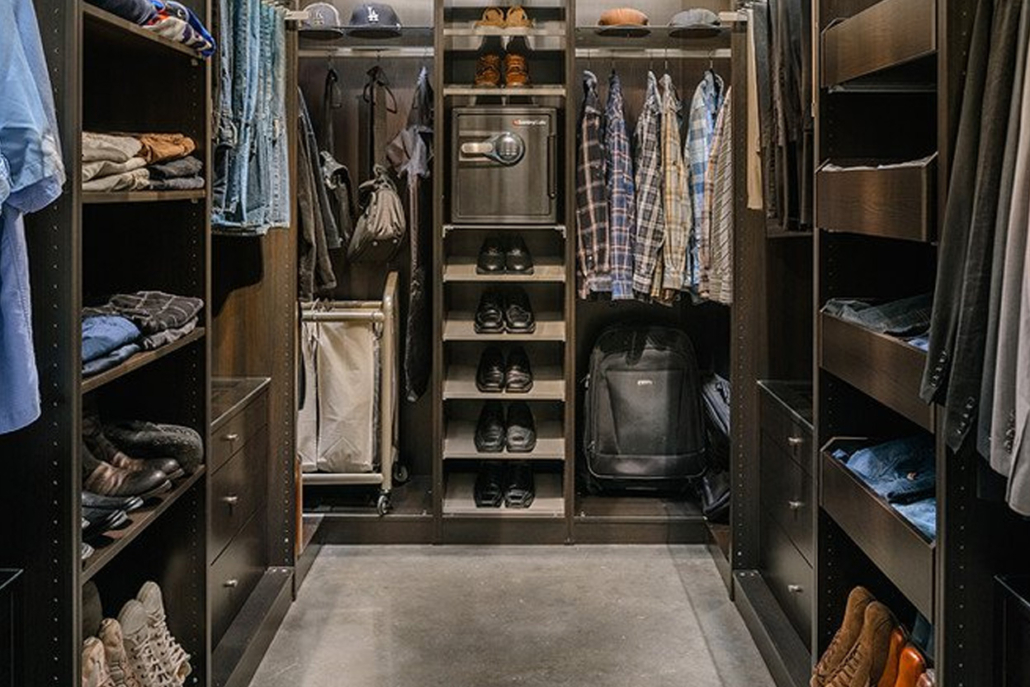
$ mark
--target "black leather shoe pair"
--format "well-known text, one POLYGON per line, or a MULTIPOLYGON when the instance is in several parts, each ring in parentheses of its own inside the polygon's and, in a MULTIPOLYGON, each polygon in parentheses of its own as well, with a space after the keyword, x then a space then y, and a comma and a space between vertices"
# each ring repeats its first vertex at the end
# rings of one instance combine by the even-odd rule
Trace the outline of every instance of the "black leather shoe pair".
POLYGON ((532 504, 535 497, 535 486, 532 468, 528 462, 505 463, 497 461, 483 461, 474 486, 474 499, 477 507, 486 508, 498 508, 503 504, 509 508, 527 508, 532 504))
POLYGON ((486 289, 481 297, 475 316, 474 329, 477 334, 500 333, 506 331, 510 333, 527 334, 535 332, 535 318, 527 295, 523 289, 516 287, 504 291, 494 288, 486 289))
POLYGON ((510 453, 529 453, 535 449, 537 436, 533 416, 528 404, 522 401, 510 403, 506 417, 502 404, 497 401, 489 401, 484 404, 478 420, 474 438, 476 449, 481 453, 500 453, 506 451, 510 453))
POLYGON ((512 393, 524 393, 530 391, 533 385, 532 372, 528 356, 522 347, 516 347, 510 351, 506 361, 500 348, 492 346, 484 351, 480 360, 476 376, 476 386, 479 391, 485 393, 499 393, 505 391, 512 393))
POLYGON ((515 235, 506 241, 497 236, 491 236, 485 239, 481 247, 477 262, 477 274, 533 274, 534 269, 532 257, 523 239, 519 235, 515 235))

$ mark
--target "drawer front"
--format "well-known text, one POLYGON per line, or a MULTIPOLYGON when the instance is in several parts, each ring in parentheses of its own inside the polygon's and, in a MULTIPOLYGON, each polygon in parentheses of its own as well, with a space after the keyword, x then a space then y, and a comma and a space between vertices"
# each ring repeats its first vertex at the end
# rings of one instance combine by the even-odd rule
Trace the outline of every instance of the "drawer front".
POLYGON ((250 441, 216 472, 212 480, 211 490, 210 551, 212 560, 218 557, 233 538, 241 529, 262 503, 266 502, 268 446, 268 430, 265 426, 250 441))
POLYGON ((813 523, 815 499, 813 478, 774 442, 764 431, 761 437, 761 485, 760 494, 762 509, 774 518, 794 545, 810 565, 813 560, 813 523))
POLYGON ((261 513, 256 513, 246 524, 240 533, 210 567, 208 583, 212 622, 212 645, 216 647, 267 568, 267 559, 265 547, 266 520, 261 513))
POLYGON ((769 393, 761 392, 760 421, 763 434, 767 434, 770 440, 808 472, 812 472, 811 467, 814 454, 812 436, 809 428, 794 419, 769 393))
POLYGON ((268 403, 267 392, 262 392, 258 397, 239 413, 226 422, 220 429, 213 433, 212 440, 212 448, 211 469, 216 471, 264 427, 268 425, 268 403))
POLYGON ((769 513, 764 513, 762 519, 762 571, 771 590, 798 634, 806 645, 810 642, 814 601, 813 586, 813 570, 769 513))

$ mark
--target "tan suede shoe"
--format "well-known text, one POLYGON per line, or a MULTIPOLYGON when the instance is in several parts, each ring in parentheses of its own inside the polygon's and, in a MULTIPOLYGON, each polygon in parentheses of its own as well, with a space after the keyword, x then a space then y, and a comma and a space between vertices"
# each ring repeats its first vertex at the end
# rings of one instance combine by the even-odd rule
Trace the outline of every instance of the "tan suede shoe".
POLYGON ((877 684, 883 674, 888 657, 891 635, 897 623, 887 606, 873 600, 866 608, 862 630, 858 641, 845 658, 837 670, 826 682, 827 687, 872 687, 877 684))
POLYGON ((871 593, 863 587, 856 587, 849 595, 843 621, 827 649, 815 667, 810 683, 812 687, 823 687, 830 675, 834 673, 857 642, 862 630, 866 608, 874 599, 871 593))

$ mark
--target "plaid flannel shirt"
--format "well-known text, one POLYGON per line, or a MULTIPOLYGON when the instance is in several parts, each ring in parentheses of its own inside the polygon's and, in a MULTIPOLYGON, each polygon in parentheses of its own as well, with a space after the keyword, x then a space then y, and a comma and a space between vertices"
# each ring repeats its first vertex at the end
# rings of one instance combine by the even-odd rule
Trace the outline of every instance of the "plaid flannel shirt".
POLYGON ((680 104, 670 74, 664 74, 661 80, 662 92, 661 126, 662 134, 662 162, 664 183, 663 190, 665 221, 664 263, 662 276, 663 300, 669 300, 683 287, 686 262, 686 253, 689 234, 690 200, 687 187, 687 175, 680 142, 680 104))
POLYGON ((591 293, 612 291, 608 249, 609 233, 609 222, 606 189, 606 162, 602 139, 603 113, 597 91, 597 78, 591 71, 584 71, 584 88, 585 94, 578 131, 576 174, 578 295, 584 299, 591 293))
POLYGON ((688 181, 693 209, 690 226, 687 262, 688 267, 683 289, 697 289, 699 285, 699 237, 701 225, 701 216, 704 205, 705 176, 710 154, 715 123, 723 98, 723 81, 713 70, 709 69, 697 87, 692 100, 689 117, 689 125, 684 152, 684 157, 688 165, 688 181))
POLYGON ((635 197, 631 154, 624 116, 622 88, 618 75, 613 71, 610 78, 606 115, 606 131, 605 146, 608 164, 609 238, 609 253, 611 262, 612 300, 632 299, 633 263, 633 249, 635 226, 635 197))
POLYGON ((661 106, 655 74, 649 71, 647 77, 647 89, 643 108, 635 130, 635 146, 637 153, 635 185, 636 189, 636 220, 633 289, 640 300, 650 300, 655 270, 664 240, 664 215, 662 199, 662 174, 661 161, 660 122, 661 106))
POLYGON ((732 250, 734 207, 732 144, 731 87, 729 87, 719 112, 713 136, 709 164, 706 172, 704 201, 700 238, 700 296, 727 305, 732 303, 733 271, 733 254, 732 250))

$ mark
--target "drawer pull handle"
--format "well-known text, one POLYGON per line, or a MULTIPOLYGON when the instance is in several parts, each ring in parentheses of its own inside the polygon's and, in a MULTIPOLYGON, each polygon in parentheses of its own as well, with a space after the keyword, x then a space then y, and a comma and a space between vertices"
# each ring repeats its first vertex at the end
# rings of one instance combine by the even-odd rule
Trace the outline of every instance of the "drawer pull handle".
POLYGON ((239 497, 236 495, 230 495, 228 496, 222 497, 222 501, 227 504, 231 507, 237 505, 239 501, 239 497))
POLYGON ((787 591, 793 594, 798 594, 802 593, 803 589, 801 585, 793 584, 787 584, 787 591))
POLYGON ((224 587, 229 588, 234 588, 238 587, 239 583, 238 579, 233 578, 233 579, 226 580, 223 584, 224 587))
POLYGON ((805 505, 803 501, 799 501, 791 500, 793 501, 788 501, 788 505, 791 511, 796 511, 802 509, 805 505))
POLYGON ((804 443, 804 439, 802 437, 792 436, 787 439, 788 445, 792 448, 798 448, 804 443))
POLYGON ((224 436, 224 440, 231 443, 236 442, 239 438, 239 434, 235 433, 231 433, 224 436))

